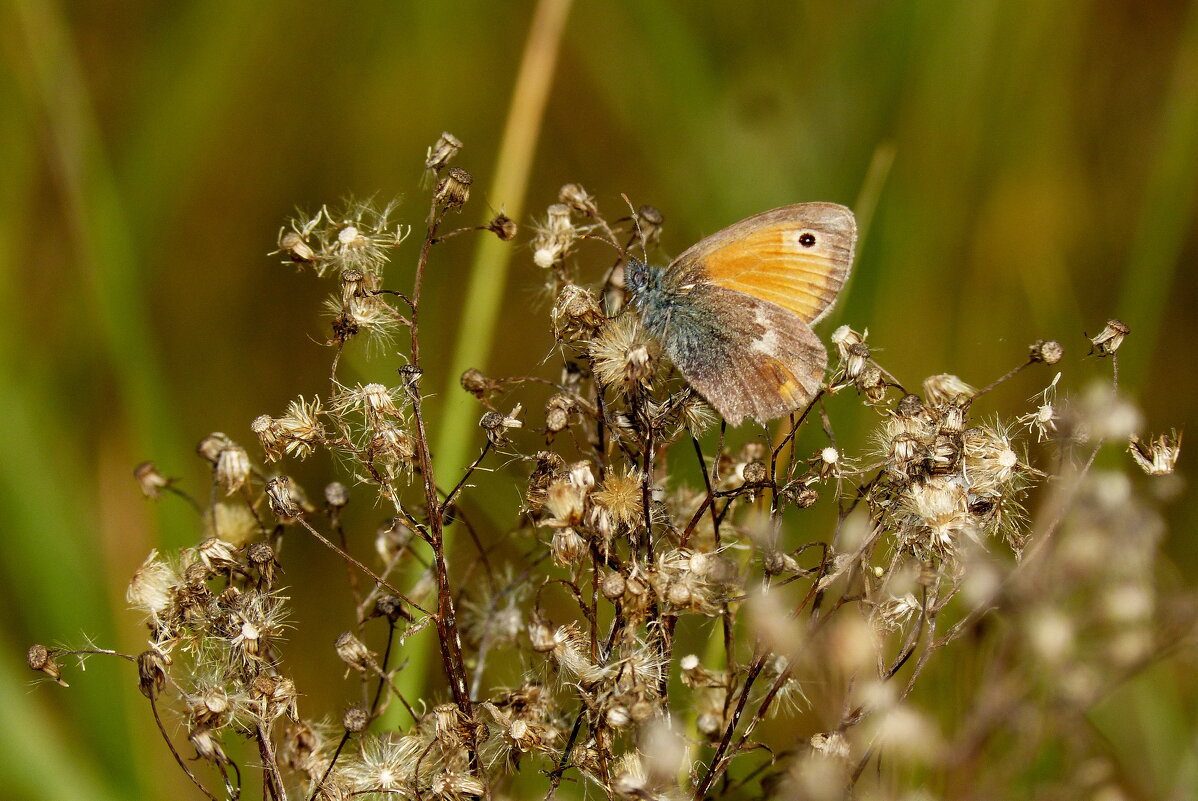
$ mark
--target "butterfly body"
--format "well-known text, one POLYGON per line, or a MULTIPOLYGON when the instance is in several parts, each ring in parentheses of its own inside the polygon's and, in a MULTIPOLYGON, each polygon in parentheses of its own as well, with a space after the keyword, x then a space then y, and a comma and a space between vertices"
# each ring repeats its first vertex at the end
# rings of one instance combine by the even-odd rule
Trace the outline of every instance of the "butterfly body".
POLYGON ((801 407, 816 394, 827 364, 826 350, 809 326, 826 314, 848 275, 857 235, 851 211, 835 204, 811 203, 783 207, 750 217, 702 240, 663 269, 631 259, 626 267, 626 286, 648 330, 689 383, 734 426, 749 416, 763 423, 801 407))

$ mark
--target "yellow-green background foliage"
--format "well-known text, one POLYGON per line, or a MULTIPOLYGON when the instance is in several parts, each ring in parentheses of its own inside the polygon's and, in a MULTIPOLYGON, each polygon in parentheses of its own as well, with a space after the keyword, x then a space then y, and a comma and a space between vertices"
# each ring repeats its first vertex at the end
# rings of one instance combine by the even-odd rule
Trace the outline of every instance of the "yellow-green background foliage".
MULTIPOLYGON (((1120 354, 1124 386, 1143 406, 1153 432, 1194 420, 1198 163, 1198 4, 1179 0, 888 0, 741 3, 647 0, 578 3, 569 9, 544 114, 515 114, 511 134, 536 137, 526 194, 494 195, 498 160, 536 3, 358 1, 351 3, 4 0, 0 8, 0 557, 5 614, 0 629, 0 783, 7 798, 165 799, 183 785, 153 729, 128 664, 94 659, 68 690, 29 683, 20 657, 29 641, 79 641, 82 632, 126 652, 140 650, 144 632, 123 608, 124 584, 150 548, 189 543, 196 530, 180 503, 157 510, 138 495, 129 471, 148 457, 192 487, 204 487, 205 471, 191 448, 216 429, 254 448, 249 421, 325 384, 328 360, 315 315, 324 287, 266 256, 286 215, 349 195, 412 198, 399 215, 418 224, 425 205, 416 190, 425 147, 447 129, 467 144, 458 162, 477 176, 471 220, 503 207, 527 221, 567 181, 580 181, 617 217, 621 193, 664 210, 668 254, 749 213, 804 199, 855 203, 866 225, 855 276, 833 320, 868 328, 886 366, 911 382, 947 370, 980 385, 1020 362, 1035 338, 1058 338, 1076 358, 1108 317, 1121 317, 1133 332, 1120 354)), ((500 308, 498 328, 459 318, 476 243, 464 238, 442 248, 428 285, 427 364, 448 363, 460 339, 491 346, 490 373, 522 372, 549 347, 544 309, 528 312, 538 279, 527 249, 515 246, 507 282, 490 248, 473 277, 478 304, 500 308), (495 347, 527 329, 529 348, 495 347)), ((1123 761, 1141 774, 1146 797, 1181 787, 1196 792, 1193 652, 1125 687, 1096 718, 1123 761)), ((286 581, 296 595, 298 623, 318 614, 309 583, 344 581, 341 566, 299 542, 286 581)), ((1195 505, 1184 496, 1170 506, 1170 584, 1193 582, 1195 505)), ((301 689, 339 671, 327 639, 299 637, 289 652, 301 689)), ((1005 386, 993 404, 1014 409, 1052 377, 1045 373, 1005 386)), ((471 451, 476 408, 450 418, 471 451)), ((337 687, 300 703, 338 714, 337 687)), ((432 370, 425 389, 442 393, 456 375, 432 370)), ((391 275, 403 286, 412 266, 403 249, 391 275)), ((1091 362, 1073 361, 1075 377, 1103 371, 1091 362)), ((392 376, 394 358, 373 369, 392 376)))

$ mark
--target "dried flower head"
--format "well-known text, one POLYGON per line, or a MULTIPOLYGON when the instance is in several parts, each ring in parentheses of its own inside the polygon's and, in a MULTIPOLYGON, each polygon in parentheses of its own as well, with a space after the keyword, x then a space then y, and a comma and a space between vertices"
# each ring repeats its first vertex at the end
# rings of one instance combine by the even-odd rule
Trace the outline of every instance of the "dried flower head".
POLYGON ((425 161, 425 169, 432 173, 441 172, 463 147, 462 142, 450 132, 443 132, 434 144, 428 148, 425 161))
POLYGON ((607 321, 600 307, 598 301, 591 292, 572 283, 564 283, 552 308, 552 316, 555 339, 560 342, 590 341, 607 321))
POLYGON ((1134 433, 1129 440, 1129 451, 1135 461, 1147 475, 1165 475, 1173 473, 1180 453, 1182 437, 1174 430, 1168 434, 1162 434, 1150 443, 1144 443, 1134 433))
POLYGON ((458 209, 468 201, 473 178, 469 172, 459 167, 451 167, 443 178, 438 182, 435 193, 435 201, 448 209, 458 209))
POLYGON ((969 399, 977 395, 977 390, 956 376, 949 374, 943 374, 927 377, 923 383, 924 393, 929 403, 937 405, 953 402, 960 398, 969 399))
POLYGON ((515 239, 519 230, 518 224, 513 220, 500 212, 487 223, 486 229, 495 234, 500 241, 508 242, 515 239))
POLYGON ((1063 358, 1064 352, 1063 346, 1058 342, 1054 340, 1039 340, 1031 346, 1029 355, 1030 361, 1052 365, 1057 363, 1063 358))
POLYGON ((643 524, 644 520, 643 503, 643 478, 635 468, 629 467, 623 472, 611 472, 592 497, 596 511, 603 521, 596 525, 601 530, 608 532, 619 530, 626 530, 630 527, 643 524))
POLYGON ((664 216, 660 210, 650 205, 641 205, 635 213, 636 224, 643 249, 650 250, 656 247, 660 240, 664 224, 664 216))
POLYGON ((1118 319, 1111 319, 1105 325, 1102 331, 1090 338, 1091 344, 1091 353, 1100 356, 1113 355, 1121 345, 1124 339, 1130 332, 1128 326, 1118 319))
POLYGON ((594 218, 600 216, 595 200, 579 183, 569 183, 561 187, 558 196, 559 202, 569 206, 571 210, 580 215, 586 217, 594 218))
POLYGON ((144 496, 153 499, 157 499, 161 497, 163 489, 169 487, 172 482, 160 472, 153 462, 148 461, 138 464, 134 471, 134 475, 144 496))
POLYGON ((564 204, 553 204, 547 210, 546 222, 535 229, 536 233, 532 244, 533 250, 533 261, 537 267, 548 269, 561 265, 577 238, 579 234, 572 221, 570 207, 564 204))
POLYGON ((660 363, 658 344, 646 333, 638 315, 625 314, 608 321, 591 343, 589 351, 595 375, 603 386, 615 388, 627 394, 639 388, 649 388, 660 363))
POLYGON ((34 643, 27 651, 27 664, 31 670, 43 673, 61 686, 65 687, 69 686, 61 677, 61 671, 52 651, 44 645, 34 643))
POLYGON ((490 444, 497 447, 509 444, 508 431, 523 428, 523 423, 519 418, 522 411, 521 405, 517 404, 508 415, 493 411, 485 413, 480 420, 479 424, 485 433, 490 444))

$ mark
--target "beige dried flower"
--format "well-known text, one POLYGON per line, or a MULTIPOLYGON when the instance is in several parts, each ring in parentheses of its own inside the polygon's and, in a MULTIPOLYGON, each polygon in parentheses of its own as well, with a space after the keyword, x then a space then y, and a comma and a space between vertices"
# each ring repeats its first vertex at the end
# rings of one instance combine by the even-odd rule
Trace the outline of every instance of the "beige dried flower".
POLYGON ((607 519, 603 522, 608 528, 625 530, 630 527, 643 523, 643 480, 641 474, 635 468, 629 467, 623 472, 613 471, 602 483, 599 489, 593 494, 592 499, 599 513, 607 519))
POLYGON ((1118 319, 1111 319, 1105 325, 1102 331, 1090 339, 1092 344, 1090 352, 1101 357, 1114 354, 1118 350, 1126 336, 1131 332, 1128 326, 1118 319))
POLYGON ((607 321, 598 301, 590 291, 573 283, 565 283, 560 290, 552 308, 551 316, 555 339, 560 342, 590 341, 607 321))
POLYGON ((558 197, 559 201, 575 212, 585 217, 593 218, 598 217, 599 213, 595 200, 579 183, 569 183, 561 187, 558 197))
POLYGON ((565 204, 555 204, 548 207, 546 220, 544 224, 535 228, 535 236, 532 244, 533 252, 533 260, 536 266, 546 270, 561 265, 579 235, 572 221, 570 207, 565 204))
POLYGON ((1162 434, 1150 443, 1144 443, 1134 433, 1129 440, 1129 451, 1135 461, 1146 474, 1154 476, 1172 474, 1180 454, 1182 438, 1175 430, 1167 434, 1162 434))
POLYGON ((625 314, 608 321, 590 344, 589 351, 595 375, 602 386, 615 388, 626 393, 650 386, 659 365, 659 349, 657 343, 645 331, 638 315, 625 314))
POLYGON ((161 473, 153 462, 148 461, 138 464, 134 471, 134 475, 144 496, 153 499, 157 499, 161 497, 163 489, 169 487, 172 481, 161 473))
POLYGON ((450 132, 443 132, 434 144, 428 148, 425 161, 425 169, 434 173, 443 170, 462 148, 464 144, 450 132))
POLYGON ((949 374, 941 374, 928 377, 924 380, 923 385, 925 396, 931 404, 940 405, 955 402, 960 398, 969 399, 977 395, 976 389, 955 375, 949 374))
POLYGON ((126 591, 126 602, 134 609, 145 613, 156 626, 161 618, 170 608, 173 602, 173 589, 179 582, 179 575, 165 560, 159 559, 157 550, 152 550, 135 573, 126 591))

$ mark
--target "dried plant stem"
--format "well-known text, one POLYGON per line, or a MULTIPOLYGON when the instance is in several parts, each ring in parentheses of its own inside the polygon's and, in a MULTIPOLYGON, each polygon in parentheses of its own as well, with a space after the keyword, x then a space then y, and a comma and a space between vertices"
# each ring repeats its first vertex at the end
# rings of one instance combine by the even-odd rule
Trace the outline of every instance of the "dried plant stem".
MULTIPOLYGON (((437 590, 437 608, 435 619, 442 662, 454 701, 462 715, 466 728, 471 770, 482 777, 478 760, 473 708, 469 691, 469 682, 465 665, 446 560, 443 511, 446 505, 440 502, 429 444, 417 374, 407 386, 412 406, 418 464, 424 486, 426 507, 428 511, 428 541, 433 551, 434 576, 437 590)), ((411 301, 411 349, 412 365, 420 372, 419 343, 419 316, 424 275, 441 218, 441 212, 435 200, 417 267, 411 301)))
POLYGON ((260 755, 262 759, 264 776, 264 791, 269 790, 270 794, 278 801, 287 801, 287 795, 285 785, 280 772, 274 750, 274 746, 268 726, 263 722, 259 720, 256 731, 256 738, 258 742, 260 755))
POLYGON ((190 770, 176 749, 162 722, 154 697, 150 695, 149 700, 153 716, 158 729, 163 739, 178 765, 198 789, 212 801, 219 801, 200 781, 190 770))
POLYGON ((710 789, 726 769, 735 752, 728 750, 747 703, 752 686, 764 667, 766 659, 765 654, 759 654, 750 666, 743 685, 740 690, 738 699, 727 726, 706 772, 697 787, 693 797, 694 801, 703 801, 710 789))
POLYGON ((1002 376, 996 379, 978 391, 974 396, 976 398, 984 395, 991 391, 995 388, 1013 377, 1025 369, 1036 363, 1034 359, 1029 360, 1012 369, 1002 376))
POLYGON ((366 574, 379 585, 386 589, 412 607, 429 615, 429 611, 413 601, 381 576, 341 548, 326 537, 302 518, 298 518, 299 523, 320 542, 366 574))

